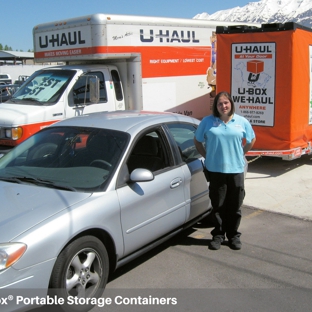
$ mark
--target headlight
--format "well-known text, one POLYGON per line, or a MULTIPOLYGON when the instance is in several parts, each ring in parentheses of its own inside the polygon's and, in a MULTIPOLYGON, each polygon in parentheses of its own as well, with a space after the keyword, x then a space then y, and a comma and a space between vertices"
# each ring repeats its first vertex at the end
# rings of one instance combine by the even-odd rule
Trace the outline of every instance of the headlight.
POLYGON ((28 247, 24 244, 20 243, 8 243, 6 244, 0 244, 0 271, 9 267, 19 260, 24 253, 28 247))
POLYGON ((12 130, 10 129, 6 129, 5 132, 5 138, 11 138, 12 136, 12 130))
POLYGON ((15 127, 13 128, 7 129, 5 130, 5 134, 6 138, 12 139, 13 140, 17 140, 21 138, 23 133, 22 127, 15 127))

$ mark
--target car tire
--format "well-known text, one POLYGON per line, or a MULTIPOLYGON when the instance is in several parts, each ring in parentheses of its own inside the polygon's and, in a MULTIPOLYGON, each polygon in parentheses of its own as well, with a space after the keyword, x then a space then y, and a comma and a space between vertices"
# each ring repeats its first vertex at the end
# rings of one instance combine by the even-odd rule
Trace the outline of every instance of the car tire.
POLYGON ((77 239, 65 247, 59 255, 54 266, 50 280, 49 289, 49 295, 56 296, 64 299, 64 303, 57 307, 65 311, 89 311, 95 304, 86 298, 90 298, 96 299, 101 296, 107 283, 109 268, 109 261, 107 251, 105 247, 101 241, 95 237, 91 236, 85 236, 77 239))

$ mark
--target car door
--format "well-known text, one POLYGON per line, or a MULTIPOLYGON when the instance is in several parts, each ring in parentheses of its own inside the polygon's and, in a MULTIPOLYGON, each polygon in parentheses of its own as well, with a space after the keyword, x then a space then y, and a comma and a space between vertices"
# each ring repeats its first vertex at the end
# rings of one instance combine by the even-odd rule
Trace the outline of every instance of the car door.
POLYGON ((187 221, 189 221, 203 213, 208 211, 211 207, 208 187, 209 185, 207 181, 203 172, 203 163, 204 159, 198 152, 195 146, 194 141, 194 137, 197 126, 193 124, 187 123, 171 123, 167 125, 170 133, 173 139, 176 143, 178 147, 182 162, 186 163, 186 164, 191 175, 190 192, 191 203, 190 210, 188 213, 188 217, 187 221))
POLYGON ((127 161, 130 173, 137 168, 141 168, 148 169, 153 172, 154 180, 143 182, 130 182, 117 189, 121 210, 121 221, 124 240, 124 255, 129 254, 180 226, 185 222, 187 206, 190 198, 186 198, 184 188, 185 184, 189 184, 190 178, 190 173, 181 167, 174 166, 173 157, 169 146, 164 135, 159 128, 142 134, 137 139, 131 151, 127 161), (152 156, 152 161, 148 160, 152 156))

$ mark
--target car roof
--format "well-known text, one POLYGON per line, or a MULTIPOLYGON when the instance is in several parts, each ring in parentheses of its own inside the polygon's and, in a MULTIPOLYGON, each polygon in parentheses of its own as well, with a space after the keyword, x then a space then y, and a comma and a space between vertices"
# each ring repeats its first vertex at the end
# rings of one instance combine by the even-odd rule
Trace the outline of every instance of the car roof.
POLYGON ((136 111, 135 111, 115 111, 111 112, 102 112, 92 113, 75 117, 69 118, 51 125, 50 127, 61 126, 67 126, 90 127, 110 129, 131 133, 140 131, 140 130, 156 124, 175 122, 186 122, 194 124, 198 124, 199 120, 191 117, 175 113, 165 112, 136 111))

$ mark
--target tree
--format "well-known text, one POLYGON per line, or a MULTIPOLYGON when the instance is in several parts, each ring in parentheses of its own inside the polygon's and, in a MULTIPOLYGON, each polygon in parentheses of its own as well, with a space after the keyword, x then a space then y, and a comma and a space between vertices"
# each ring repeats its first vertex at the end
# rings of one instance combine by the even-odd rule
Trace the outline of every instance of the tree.
MULTIPOLYGON (((8 51, 13 51, 12 47, 11 47, 7 45, 3 46, 0 42, 0 52, 1 50, 8 51)), ((28 52, 34 52, 33 49, 28 49, 27 53, 28 52)), ((20 50, 16 49, 14 50, 17 51, 23 52, 23 51, 21 48, 20 50)))

